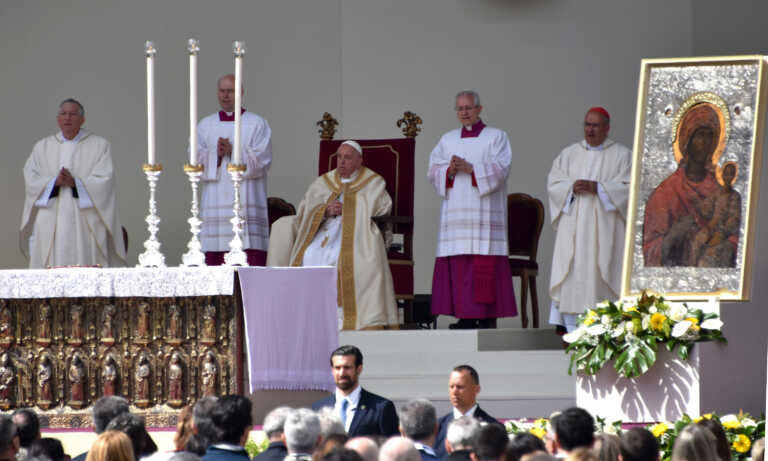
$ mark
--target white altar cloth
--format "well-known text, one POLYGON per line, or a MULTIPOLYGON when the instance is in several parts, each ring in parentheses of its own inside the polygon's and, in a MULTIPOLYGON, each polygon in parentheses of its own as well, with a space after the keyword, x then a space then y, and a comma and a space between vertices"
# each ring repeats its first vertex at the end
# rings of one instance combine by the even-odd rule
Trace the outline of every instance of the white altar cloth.
POLYGON ((67 268, 45 269, 0 270, 0 299, 60 298, 71 297, 167 297, 232 295, 234 287, 234 274, 235 268, 223 266, 211 267, 125 268, 67 268))

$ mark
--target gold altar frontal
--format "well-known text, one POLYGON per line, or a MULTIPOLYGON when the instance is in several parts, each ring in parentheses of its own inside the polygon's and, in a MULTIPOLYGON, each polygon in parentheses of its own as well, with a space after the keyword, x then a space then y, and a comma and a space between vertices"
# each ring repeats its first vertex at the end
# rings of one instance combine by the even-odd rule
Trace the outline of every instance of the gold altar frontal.
POLYGON ((148 427, 175 426, 180 409, 204 396, 242 393, 243 373, 243 321, 239 284, 234 282, 234 295, 163 297, 80 297, 21 299, 0 299, 0 409, 8 411, 29 406, 39 413, 42 427, 61 428, 92 427, 90 407, 101 396, 114 395, 128 398, 133 412, 145 418, 148 427))

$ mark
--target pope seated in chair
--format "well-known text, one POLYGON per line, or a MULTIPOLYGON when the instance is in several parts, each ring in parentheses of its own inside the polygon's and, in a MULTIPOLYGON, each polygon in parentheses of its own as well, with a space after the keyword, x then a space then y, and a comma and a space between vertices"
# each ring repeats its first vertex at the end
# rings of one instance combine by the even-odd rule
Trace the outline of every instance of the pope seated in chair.
POLYGON ((386 190, 383 178, 363 165, 362 149, 357 142, 349 140, 340 145, 337 154, 337 167, 316 179, 307 190, 295 216, 281 218, 273 224, 269 246, 267 266, 336 266, 338 270, 338 304, 343 314, 343 329, 374 329, 397 328, 397 310, 391 274, 388 264, 384 240, 379 229, 371 218, 389 214, 392 207, 392 201, 386 190))

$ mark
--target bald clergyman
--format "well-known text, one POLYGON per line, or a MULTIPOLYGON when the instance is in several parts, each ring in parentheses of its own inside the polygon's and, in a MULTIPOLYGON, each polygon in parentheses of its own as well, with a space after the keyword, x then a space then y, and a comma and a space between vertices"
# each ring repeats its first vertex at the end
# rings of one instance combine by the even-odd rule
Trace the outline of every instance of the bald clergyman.
POLYGON ((396 328, 398 323, 393 284, 382 234, 371 218, 390 214, 392 203, 383 178, 363 165, 362 149, 358 143, 350 140, 341 144, 337 152, 337 168, 321 176, 311 184, 298 208, 297 215, 282 218, 273 224, 268 254, 268 266, 336 266, 338 270, 338 302, 343 314, 343 329, 373 329, 396 328))

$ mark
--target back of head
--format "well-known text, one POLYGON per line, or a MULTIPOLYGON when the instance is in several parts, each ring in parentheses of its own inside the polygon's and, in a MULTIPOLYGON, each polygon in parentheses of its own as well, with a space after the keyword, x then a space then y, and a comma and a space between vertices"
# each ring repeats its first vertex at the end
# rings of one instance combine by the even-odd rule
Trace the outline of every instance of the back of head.
POLYGON ((583 409, 576 407, 571 407, 558 414, 554 419, 552 424, 554 428, 558 443, 563 450, 570 451, 576 448, 582 447, 591 448, 594 437, 594 419, 588 412, 583 409))
POLYGON ((139 416, 129 413, 123 413, 112 419, 107 426, 106 430, 119 431, 125 433, 130 439, 132 444, 135 460, 152 453, 146 453, 149 436, 146 430, 144 420, 139 416))
POLYGON ((341 421, 338 413, 331 407, 324 407, 319 410, 316 413, 319 419, 320 427, 320 434, 323 439, 325 439, 333 435, 346 435, 347 433, 343 423, 341 421))
POLYGON ((93 443, 86 458, 86 461, 135 461, 134 454, 130 438, 124 432, 110 430, 101 433, 93 443))
POLYGON ((11 416, 4 414, 0 414, 0 452, 3 452, 13 445, 13 440, 17 434, 17 428, 11 416))
POLYGON ((578 447, 569 452, 566 461, 597 461, 597 458, 590 448, 586 447, 578 447))
POLYGON ((196 453, 200 454, 204 453, 208 446, 217 442, 218 433, 212 419, 212 413, 218 402, 218 397, 211 396, 205 397, 198 400, 193 409, 193 423, 195 434, 189 441, 187 445, 187 449, 196 453))
POLYGON ((423 399, 416 399, 408 402, 401 406, 399 413, 399 419, 400 425, 405 435, 413 440, 418 441, 425 440, 434 434, 437 423, 436 409, 429 400, 423 399))
POLYGON ((58 439, 46 437, 34 440, 29 447, 28 455, 30 458, 35 457, 45 457, 53 461, 65 461, 65 455, 62 444, 58 439))
POLYGON ((461 449, 459 450, 455 450, 450 453, 446 454, 443 460, 446 461, 472 461, 473 459, 471 455, 473 452, 470 450, 461 449))
POLYGON ((358 453, 353 450, 346 449, 342 447, 330 451, 323 455, 320 461, 364 461, 362 457, 358 453))
POLYGON ((694 424, 690 424, 681 430, 675 442, 672 453, 671 461, 718 461, 715 436, 705 427, 694 424))
POLYGON ((635 427, 622 433, 620 439, 620 451, 624 461, 657 461, 659 457, 659 443, 652 433, 646 429, 639 427, 635 427))
POLYGON ((519 461, 522 456, 539 451, 547 451, 544 442, 538 437, 529 432, 517 433, 509 442, 505 452, 505 461, 519 461))
POLYGON ((472 417, 464 416, 454 420, 450 423, 446 432, 446 439, 451 446, 453 450, 466 449, 474 451, 477 446, 477 437, 481 426, 479 421, 472 417))
POLYGON ((477 445, 476 452, 480 460, 487 461, 496 460, 500 459, 506 448, 509 442, 509 437, 504 427, 498 424, 486 424, 480 428, 477 439, 477 445))
POLYGON ((286 406, 282 406, 274 409, 267 414, 264 420, 262 428, 268 438, 278 437, 283 434, 285 420, 287 416, 293 409, 286 406))
MULTIPOLYGON (((318 459, 331 451, 340 449, 345 447, 345 444, 349 441, 349 437, 346 433, 342 434, 338 433, 334 433, 326 436, 321 436, 321 440, 313 452, 313 459, 318 459)), ((321 428, 322 426, 322 420, 321 422, 321 428)))
POLYGON ((722 425, 717 420, 704 418, 696 424, 706 427, 716 438, 717 446, 717 453, 721 461, 731 461, 731 456, 730 443, 729 443, 722 425))
POLYGON ((284 432, 286 440, 286 445, 289 453, 311 453, 318 442, 320 435, 320 424, 318 416, 311 410, 305 408, 301 408, 292 411, 286 418, 284 426, 284 432))
POLYGON ((763 437, 755 442, 752 447, 751 453, 752 461, 764 461, 765 445, 765 438, 763 437))
POLYGON ((29 447, 34 440, 40 438, 40 424, 38 416, 32 409, 26 408, 16 409, 12 414, 13 420, 17 427, 21 447, 29 447))
POLYGON ((177 451, 182 451, 186 449, 187 444, 194 433, 193 418, 193 407, 190 405, 186 405, 180 412, 173 441, 177 451))
POLYGON ((559 459, 545 452, 541 452, 537 451, 538 452, 533 452, 522 456, 520 461, 556 461, 559 459))
POLYGON ((196 453, 185 451, 177 451, 172 454, 168 459, 168 461, 201 461, 201 458, 196 453))
POLYGON ((215 443, 223 442, 233 444, 240 444, 243 437, 253 424, 252 419, 252 403, 247 397, 240 395, 227 395, 219 398, 217 404, 211 411, 211 419, 218 435, 215 443))
POLYGON ((116 396, 105 396, 97 400, 93 405, 92 412, 94 432, 99 434, 105 431, 107 426, 112 419, 121 414, 129 412, 129 403, 125 398, 116 396))
POLYGON ((594 434, 594 442, 592 448, 592 452, 599 461, 618 461, 620 453, 622 455, 621 446, 621 442, 618 436, 612 434, 602 433, 594 434))
POLYGON ((343 447, 355 451, 362 457, 363 461, 377 461, 379 454, 379 447, 373 440, 367 437, 356 437, 348 440, 343 447))
POLYGON ((392 437, 383 444, 379 451, 379 461, 421 461, 421 456, 413 443, 410 439, 403 437, 392 437))

